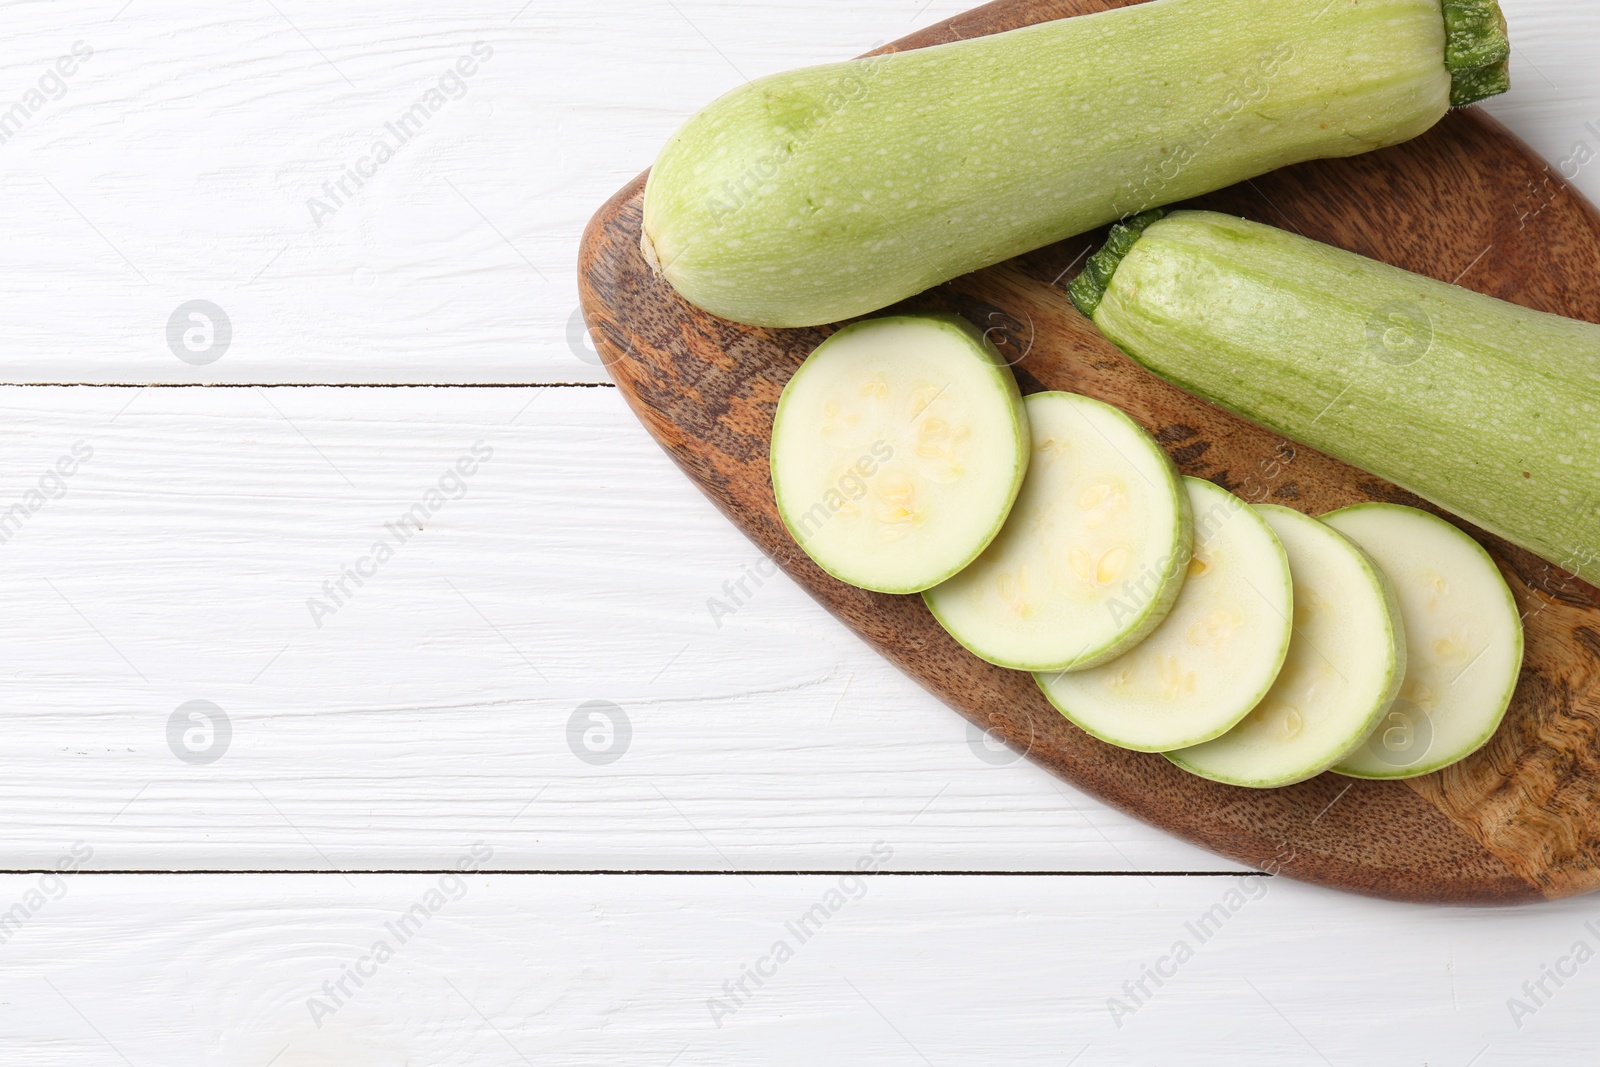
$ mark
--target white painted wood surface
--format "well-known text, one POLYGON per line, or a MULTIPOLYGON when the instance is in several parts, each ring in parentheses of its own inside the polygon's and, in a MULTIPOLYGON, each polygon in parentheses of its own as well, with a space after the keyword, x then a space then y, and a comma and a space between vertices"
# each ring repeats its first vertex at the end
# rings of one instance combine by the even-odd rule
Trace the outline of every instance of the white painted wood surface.
POLYGON ((912 869, 1232 869, 1230 865, 1108 811, 976 733, 846 632, 784 577, 747 578, 760 556, 680 475, 610 389, 88 389, 0 387, 0 517, 76 446, 93 454, 4 545, 0 589, 17 610, 0 616, 10 714, 0 786, 0 836, 14 865, 42 866, 70 840, 87 839, 104 869, 431 868, 453 856, 463 835, 495 834, 502 868, 831 869, 891 831, 912 869), (168 742, 171 716, 198 699, 227 715, 232 739, 190 737, 198 753, 168 742), (611 738, 608 764, 579 759, 608 741, 582 705, 611 701, 632 732, 611 738), (444 481, 434 514, 391 530, 444 481), (358 564, 371 575, 359 586, 341 575, 358 564), (470 478, 458 476, 462 456, 479 464, 470 478))
MULTIPOLYGON (((1568 959, 1578 941, 1600 951, 1600 909, 1587 900, 1500 913, 1396 907, 1256 877, 1120 816, 984 741, 843 631, 783 578, 768 579, 719 621, 706 603, 746 576, 757 555, 672 468, 608 388, 385 388, 402 383, 601 383, 604 377, 574 327, 576 237, 590 214, 694 108, 749 76, 855 53, 960 10, 962 0, 611 0, 605 3, 244 0, 210 8, 158 0, 8 4, 0 114, 82 42, 72 74, 0 142, 0 490, 1 690, 0 869, 0 910, 0 1063, 10 1064, 400 1064, 861 1062, 1519 1064, 1589 1053, 1593 969, 1568 959), (306 204, 465 56, 459 94, 319 226, 306 204), (418 903, 427 924, 319 1027, 306 1004, 418 903), (174 354, 167 320, 193 299, 223 307, 233 335, 213 363, 174 354), (1196 955, 1118 1027, 1106 1003, 1183 938, 1196 955), (739 1010, 716 1021, 706 1004, 786 938, 796 950, 739 1010), (834 874, 552 874, 487 872, 848 870, 879 841, 894 849, 883 876, 859 886, 834 874), (833 889, 844 902, 804 946, 785 929, 833 889), (366 383, 377 388, 134 388, 127 384, 366 383), (1201 946, 1184 925, 1237 901, 1221 932, 1201 946), (915 871, 1142 872, 1130 875, 906 876, 915 871)), ((1503 0, 1515 34, 1517 90, 1489 107, 1556 165, 1600 150, 1600 9, 1552 0, 1503 0)), ((1600 159, 1567 170, 1600 199, 1600 159)))
POLYGON ((46 901, 0 950, 0 1040, 8 1067, 184 1065, 188 1067, 509 1067, 533 1064, 667 1065, 840 1064, 1212 1065, 1360 1064, 1498 1067, 1592 1062, 1594 963, 1571 959, 1575 944, 1600 947, 1593 902, 1493 914, 1387 905, 1266 878, 904 878, 878 874, 869 879, 693 876, 681 878, 354 875, 350 877, 74 876, 52 900, 33 875, 0 878, 0 902, 37 890, 46 901), (1536 1006, 1522 985, 1543 980, 1547 993, 1536 1006), (1567 971, 1560 988, 1542 974, 1545 967, 1567 971), (1161 968, 1159 988, 1144 972, 1161 968))
POLYGON ((0 326, 8 340, 0 381, 488 382, 604 380, 576 322, 576 245, 586 219, 618 187, 648 166, 665 138, 696 108, 749 77, 858 53, 963 9, 959 0, 819 0, 751 5, 723 0, 609 0, 596 4, 535 0, 477 0, 443 5, 387 0, 316 4, 300 0, 251 0, 210 10, 167 0, 33 1, 8 5, 8 47, 0 62, 0 87, 18 100, 79 40, 94 54, 0 151, 5 164, 0 270, 9 281, 0 326), (217 362, 197 368, 175 358, 164 337, 169 314, 190 299, 209 299, 227 311, 234 340, 217 362), (322 189, 363 157, 442 78, 444 105, 361 187, 335 205, 322 189), (463 56, 477 65, 470 78, 455 71, 463 56), (313 219, 313 197, 335 209, 313 219))
MULTIPOLYGON (((577 236, 599 203, 649 164, 666 137, 699 106, 744 80, 797 65, 847 57, 963 9, 962 0, 788 0, 751 5, 740 0, 479 0, 442 6, 389 0, 315 4, 300 0, 248 0, 204 10, 170 0, 26 1, 7 6, 8 47, 0 58, 0 102, 22 99, 79 40, 94 53, 0 148, 3 170, 0 335, 6 337, 0 382, 555 382, 604 380, 575 313, 577 236), (216 361, 197 367, 174 356, 166 327, 177 308, 199 298, 223 308, 233 339, 216 361), (449 79, 438 111, 349 197, 324 192, 442 78, 449 79)), ((1547 0, 1505 0, 1517 43, 1515 93, 1488 106, 1554 162, 1568 158, 1579 141, 1600 153, 1600 65, 1592 61, 1599 18, 1591 6, 1547 0)), ((1578 185, 1600 199, 1600 158, 1577 173, 1578 185)))

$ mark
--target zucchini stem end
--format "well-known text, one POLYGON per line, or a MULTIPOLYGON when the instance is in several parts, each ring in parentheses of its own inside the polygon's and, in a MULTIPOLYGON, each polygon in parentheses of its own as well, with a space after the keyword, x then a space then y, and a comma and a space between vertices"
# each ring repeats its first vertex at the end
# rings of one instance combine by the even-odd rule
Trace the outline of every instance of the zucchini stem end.
POLYGON ((1463 106, 1506 92, 1510 87, 1509 60, 1511 52, 1506 20, 1497 0, 1443 0, 1443 11, 1447 33, 1445 63, 1451 77, 1451 106, 1463 106))
POLYGON ((1091 318, 1101 302, 1118 267, 1146 230, 1165 215, 1164 210, 1154 209, 1131 217, 1113 225, 1104 245, 1088 259, 1084 269, 1069 285, 1068 290, 1073 304, 1087 317, 1091 318))

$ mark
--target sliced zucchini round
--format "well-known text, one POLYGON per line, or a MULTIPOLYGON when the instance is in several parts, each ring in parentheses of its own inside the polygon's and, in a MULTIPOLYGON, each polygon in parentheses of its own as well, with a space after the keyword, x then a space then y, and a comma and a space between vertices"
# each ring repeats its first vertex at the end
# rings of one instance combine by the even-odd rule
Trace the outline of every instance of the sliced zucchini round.
POLYGON ((1028 426, 1017 385, 1003 357, 978 329, 953 315, 906 315, 864 321, 843 328, 817 347, 793 376, 778 405, 771 441, 771 472, 779 514, 794 539, 821 568, 842 581, 868 590, 903 594, 920 592, 958 573, 982 552, 1002 527, 1021 486, 1028 462, 1028 426))
POLYGON ((1225 734, 1260 703, 1283 667, 1292 634, 1293 598, 1289 561, 1280 541, 1265 520, 1239 498, 1209 481, 1186 477, 1185 483, 1194 519, 1194 550, 1184 585, 1170 614, 1140 645, 1115 660, 1089 671, 1035 675, 1042 690, 1068 719, 1095 737, 1133 751, 1163 752, 1197 745, 1225 734))
POLYGON ((1032 459, 1022 492, 1003 530, 980 558, 960 574, 924 595, 935 617, 961 644, 987 662, 1021 671, 1083 671, 1115 658, 1142 640, 1167 615, 1182 585, 1192 545, 1191 511, 1174 466, 1159 445, 1129 416, 1097 400, 1061 391, 1030 396, 1025 402, 1032 439, 1032 459))
POLYGON ((1232 730, 1213 741, 1166 754, 1173 763, 1204 778, 1237 786, 1268 788, 1291 785, 1323 773, 1361 746, 1396 698, 1405 674, 1406 650, 1402 617, 1392 589, 1378 566, 1352 540, 1317 520, 1287 508, 1264 504, 1257 507, 1286 549, 1293 579, 1294 633, 1282 671, 1262 702, 1232 730))
POLYGON ((1500 726, 1518 683, 1524 652, 1523 630, 1517 604, 1499 569, 1479 543, 1447 521, 1414 508, 1376 503, 1353 506, 1324 516, 1323 521, 1355 541, 1377 561, 1395 589, 1403 617, 1408 649, 1407 669, 1400 696, 1364 744, 1333 769, 1340 774, 1367 779, 1399 779, 1423 776, 1460 761, 1486 744, 1500 726))

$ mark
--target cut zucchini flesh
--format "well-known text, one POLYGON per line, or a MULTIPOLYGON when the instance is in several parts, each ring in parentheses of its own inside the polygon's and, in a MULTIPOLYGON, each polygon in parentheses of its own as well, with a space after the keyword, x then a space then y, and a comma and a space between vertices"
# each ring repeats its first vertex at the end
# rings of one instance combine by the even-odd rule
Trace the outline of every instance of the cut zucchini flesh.
POLYGON ((1005 522, 1028 467, 1028 428, 1016 382, 1002 356, 975 327, 952 315, 882 317, 843 328, 817 347, 788 383, 778 405, 771 442, 771 472, 780 517, 798 544, 826 572, 852 585, 885 593, 919 593, 965 568, 990 542, 1005 522))
POLYGON ((1194 550, 1184 585, 1170 614, 1140 645, 1115 660, 1089 671, 1035 675, 1042 690, 1068 719, 1095 737, 1133 751, 1163 752, 1197 745, 1226 733, 1261 702, 1280 672, 1290 645, 1293 611, 1292 582, 1288 556, 1267 522, 1239 498, 1210 482, 1188 477, 1185 482, 1194 519, 1194 550))
POLYGON ((1028 671, 1082 671, 1117 657, 1144 638, 1168 613, 1182 585, 1193 541, 1189 503, 1171 461, 1152 438, 1125 414, 1099 401, 1065 392, 1030 395, 1025 402, 1033 440, 1029 475, 1005 528, 979 559, 957 576, 924 594, 931 611, 948 632, 980 658, 998 665, 1028 671))
POLYGON ((1285 508, 1264 504, 1257 508, 1285 547, 1293 579, 1294 633, 1283 669, 1262 702, 1232 730, 1213 741, 1167 754, 1173 763, 1202 777, 1237 786, 1268 788, 1290 785, 1323 773, 1362 745, 1395 700, 1405 673, 1406 652, 1402 618, 1392 590, 1377 565, 1347 537, 1315 519, 1285 508))
POLYGON ((1405 506, 1377 503, 1353 506, 1325 516, 1323 521, 1351 538, 1374 558, 1393 585, 1403 615, 1408 651, 1407 669, 1400 696, 1363 746, 1333 769, 1339 773, 1369 780, 1419 777, 1460 761, 1486 744, 1500 725, 1516 687, 1523 658, 1523 630, 1517 605, 1498 567, 1478 543, 1455 526, 1431 514, 1405 506))

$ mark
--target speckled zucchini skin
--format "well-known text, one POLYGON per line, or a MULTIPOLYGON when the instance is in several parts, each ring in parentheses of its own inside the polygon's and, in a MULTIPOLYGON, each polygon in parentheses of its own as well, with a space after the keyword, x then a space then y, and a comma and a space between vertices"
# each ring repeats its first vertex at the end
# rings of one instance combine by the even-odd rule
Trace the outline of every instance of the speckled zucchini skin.
POLYGON ((748 324, 791 328, 833 322, 875 311, 941 282, 1154 206, 1179 201, 1301 160, 1354 155, 1411 139, 1434 125, 1450 108, 1454 89, 1447 48, 1463 71, 1482 72, 1495 53, 1470 47, 1482 38, 1484 0, 1452 0, 1458 26, 1448 35, 1443 0, 1153 0, 1143 4, 926 49, 778 74, 736 89, 694 116, 667 144, 649 177, 644 204, 644 255, 687 300, 712 313, 748 324))
POLYGON ((1510 47, 1505 18, 1496 0, 1443 0, 1443 11, 1447 28, 1446 65, 1452 77, 1451 104, 1460 106, 1506 92, 1510 86, 1509 64, 1510 47))
MULTIPOLYGON (((1149 224, 1124 250, 1093 305, 1092 318, 1105 335, 1146 368, 1208 401, 1386 479, 1590 581, 1600 581, 1600 326, 1531 310, 1396 268, 1265 225, 1207 212, 1181 211, 1149 224)), ((1096 288, 1087 283, 1073 294, 1086 304, 1096 288)))

